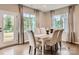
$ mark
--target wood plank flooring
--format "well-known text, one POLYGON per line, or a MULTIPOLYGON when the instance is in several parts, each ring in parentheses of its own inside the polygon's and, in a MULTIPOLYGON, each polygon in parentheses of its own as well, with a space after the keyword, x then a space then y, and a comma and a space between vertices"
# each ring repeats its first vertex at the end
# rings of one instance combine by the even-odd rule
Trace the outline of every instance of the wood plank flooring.
MULTIPOLYGON (((28 47, 29 49, 28 44, 24 44, 22 45, 18 45, 10 47, 5 48, 0 50, 0 55, 29 55, 28 49, 28 47)), ((62 45, 61 51, 59 48, 57 52, 53 52, 53 55, 79 55, 79 45, 72 44, 63 42, 62 45)), ((45 52, 45 55, 51 55, 51 51, 49 50, 45 52)), ((41 51, 37 50, 37 55, 41 55, 41 51)))

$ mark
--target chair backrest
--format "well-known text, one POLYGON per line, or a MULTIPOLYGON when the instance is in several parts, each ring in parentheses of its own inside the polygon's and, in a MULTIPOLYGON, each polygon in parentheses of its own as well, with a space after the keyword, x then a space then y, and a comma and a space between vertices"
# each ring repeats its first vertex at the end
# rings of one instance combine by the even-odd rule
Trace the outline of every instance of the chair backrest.
POLYGON ((29 45, 35 48, 36 47, 36 43, 33 31, 27 31, 28 41, 29 39, 29 45))
POLYGON ((53 29, 50 29, 50 33, 53 33, 53 29))
POLYGON ((40 28, 40 30, 42 34, 46 34, 46 29, 44 28, 40 28))
POLYGON ((60 31, 56 30, 53 32, 53 35, 51 41, 50 39, 51 43, 54 43, 54 45, 57 41, 58 36, 58 32, 60 31))
POLYGON ((60 31, 59 29, 58 40, 59 41, 63 40, 62 39, 62 34, 64 30, 65 29, 61 29, 60 31))
POLYGON ((36 28, 35 30, 35 34, 40 34, 41 33, 40 28, 36 28))

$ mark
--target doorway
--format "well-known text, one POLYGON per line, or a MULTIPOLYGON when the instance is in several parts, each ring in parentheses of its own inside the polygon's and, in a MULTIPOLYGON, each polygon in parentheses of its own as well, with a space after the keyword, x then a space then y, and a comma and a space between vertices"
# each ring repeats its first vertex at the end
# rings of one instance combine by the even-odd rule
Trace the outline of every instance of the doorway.
POLYGON ((3 16, 3 42, 13 41, 14 39, 14 16, 5 14, 3 16))
POLYGON ((18 24, 16 14, 6 13, 5 14, 3 13, 1 14, 0 15, 0 48, 3 47, 15 44, 19 43, 18 42, 18 30, 17 27, 18 29, 18 24))

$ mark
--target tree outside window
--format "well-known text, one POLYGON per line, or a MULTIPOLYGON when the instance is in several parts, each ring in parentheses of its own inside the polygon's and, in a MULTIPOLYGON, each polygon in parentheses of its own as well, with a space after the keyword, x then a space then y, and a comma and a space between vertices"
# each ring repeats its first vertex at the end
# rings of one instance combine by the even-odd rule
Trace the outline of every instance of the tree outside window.
POLYGON ((61 16, 59 15, 55 16, 54 17, 54 21, 53 26, 56 30, 57 29, 63 28, 63 24, 64 22, 61 16))
POLYGON ((4 28, 5 32, 12 32, 13 30, 12 22, 11 19, 12 19, 11 16, 7 15, 4 17, 5 23, 4 24, 4 28))
POLYGON ((68 27, 67 26, 68 20, 67 22, 68 17, 68 13, 64 13, 66 14, 62 14, 53 16, 53 21, 52 19, 53 23, 52 25, 54 29, 64 29, 65 33, 66 32, 68 27))
POLYGON ((24 14, 24 31, 26 32, 28 30, 33 30, 34 31, 36 27, 36 19, 35 15, 29 14, 24 14))
POLYGON ((3 42, 11 41, 14 40, 14 16, 13 15, 3 14, 3 42))

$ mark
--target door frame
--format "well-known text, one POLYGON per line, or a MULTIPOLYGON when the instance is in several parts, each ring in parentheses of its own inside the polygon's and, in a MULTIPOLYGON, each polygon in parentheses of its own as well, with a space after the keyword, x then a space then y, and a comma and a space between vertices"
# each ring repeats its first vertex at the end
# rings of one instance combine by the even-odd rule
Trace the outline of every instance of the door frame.
POLYGON ((19 27, 18 23, 17 22, 19 21, 16 22, 18 14, 18 13, 6 11, 0 11, 1 20, 0 21, 2 21, 2 27, 1 25, 2 29, 2 39, 0 41, 0 48, 3 47, 15 44, 18 44, 18 33, 19 28, 18 29, 14 29, 14 38, 13 41, 9 42, 3 42, 3 38, 4 40, 3 35, 3 14, 13 15, 14 17, 14 28, 15 28, 19 27), (16 26, 17 27, 15 27, 15 26, 16 26), (18 31, 15 31, 16 30, 18 31), (16 34, 16 37, 15 35, 16 34), (17 33, 16 33, 16 32, 17 32, 17 33))

